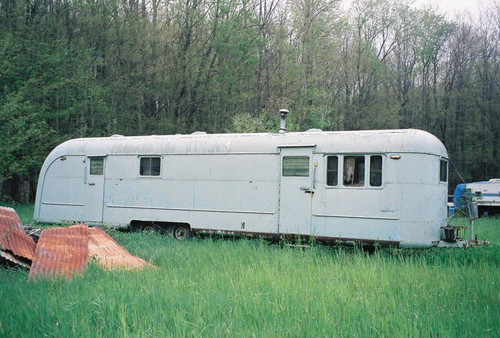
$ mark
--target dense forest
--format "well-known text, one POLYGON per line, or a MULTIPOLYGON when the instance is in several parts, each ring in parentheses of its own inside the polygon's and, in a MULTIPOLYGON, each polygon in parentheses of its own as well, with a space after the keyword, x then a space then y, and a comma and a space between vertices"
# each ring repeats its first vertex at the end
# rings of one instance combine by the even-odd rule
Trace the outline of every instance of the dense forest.
POLYGON ((288 130, 297 131, 312 128, 335 130, 418 128, 431 132, 444 142, 450 154, 450 188, 462 181, 484 180, 500 175, 500 2, 484 9, 477 20, 465 17, 450 19, 439 15, 431 8, 415 8, 406 0, 357 0, 347 9, 334 0, 0 0, 0 192, 3 197, 24 201, 34 198, 38 172, 45 157, 54 146, 70 138, 95 136, 188 133, 200 129, 211 133, 277 131, 279 122, 278 109, 289 108, 288 130))

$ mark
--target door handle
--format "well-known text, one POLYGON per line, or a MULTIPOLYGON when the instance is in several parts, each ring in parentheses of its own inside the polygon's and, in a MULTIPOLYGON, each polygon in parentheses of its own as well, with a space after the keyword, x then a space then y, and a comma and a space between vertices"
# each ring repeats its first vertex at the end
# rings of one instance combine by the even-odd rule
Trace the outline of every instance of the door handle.
POLYGON ((306 193, 310 194, 314 194, 314 191, 312 190, 308 187, 300 187, 300 190, 305 192, 306 193))
POLYGON ((92 186, 95 186, 95 184, 96 183, 92 182, 87 183, 92 186))

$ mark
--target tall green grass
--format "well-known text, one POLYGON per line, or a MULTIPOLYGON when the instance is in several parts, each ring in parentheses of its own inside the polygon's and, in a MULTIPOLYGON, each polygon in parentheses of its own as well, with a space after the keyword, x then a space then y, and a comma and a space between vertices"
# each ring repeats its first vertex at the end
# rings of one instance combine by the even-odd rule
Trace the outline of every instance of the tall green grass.
POLYGON ((207 238, 181 242, 159 235, 110 231, 111 235, 130 251, 154 264, 158 268, 141 271, 106 272, 92 265, 86 273, 71 280, 44 280, 35 283, 27 281, 27 271, 0 269, 0 336, 207 336, 389 336, 500 336, 500 221, 496 219, 483 219, 475 223, 478 237, 489 236, 492 246, 479 248, 414 250, 382 249, 370 254, 359 249, 316 245, 308 248, 281 247, 262 240, 228 240, 207 238))

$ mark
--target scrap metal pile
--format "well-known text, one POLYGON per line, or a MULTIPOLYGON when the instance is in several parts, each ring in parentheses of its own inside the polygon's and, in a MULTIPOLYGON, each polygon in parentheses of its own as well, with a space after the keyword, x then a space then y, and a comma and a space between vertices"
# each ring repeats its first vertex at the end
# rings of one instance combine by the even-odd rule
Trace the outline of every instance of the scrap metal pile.
MULTIPOLYGON (((15 210, 11 208, 0 207, 0 258, 13 265, 30 269, 29 279, 34 280, 42 276, 54 278, 61 276, 69 279, 76 274, 83 273, 87 267, 88 261, 94 259, 98 265, 106 269, 139 269, 150 265, 142 259, 132 255, 101 229, 97 227, 89 227, 85 224, 63 227, 44 229, 39 236, 38 243, 35 243, 34 239, 27 234, 15 210)), ((37 233, 32 233, 33 237, 37 238, 37 233)))

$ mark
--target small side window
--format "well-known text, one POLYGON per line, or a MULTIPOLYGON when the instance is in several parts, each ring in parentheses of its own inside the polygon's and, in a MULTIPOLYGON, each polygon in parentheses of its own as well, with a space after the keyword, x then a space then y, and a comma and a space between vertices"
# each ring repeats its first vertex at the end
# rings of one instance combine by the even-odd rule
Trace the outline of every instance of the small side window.
POLYGON ((440 162, 440 182, 447 182, 448 180, 448 161, 441 159, 440 162))
POLYGON ((327 159, 327 179, 326 177, 327 186, 337 186, 338 184, 338 156, 328 156, 327 159))
POLYGON ((159 157, 141 157, 140 160, 140 175, 143 176, 160 176, 161 168, 161 161, 159 157))
POLYGON ((344 186, 357 186, 359 187, 364 186, 365 178, 364 179, 365 163, 365 156, 344 156, 344 167, 343 178, 344 186))
POLYGON ((283 159, 282 175, 291 177, 295 176, 296 177, 309 177, 309 156, 284 156, 283 159))
POLYGON ((381 186, 382 184, 382 156, 378 155, 372 155, 374 156, 370 156, 370 186, 377 187, 381 186))
POLYGON ((104 158, 102 157, 92 157, 94 158, 90 158, 90 175, 103 175, 104 162, 104 158))

